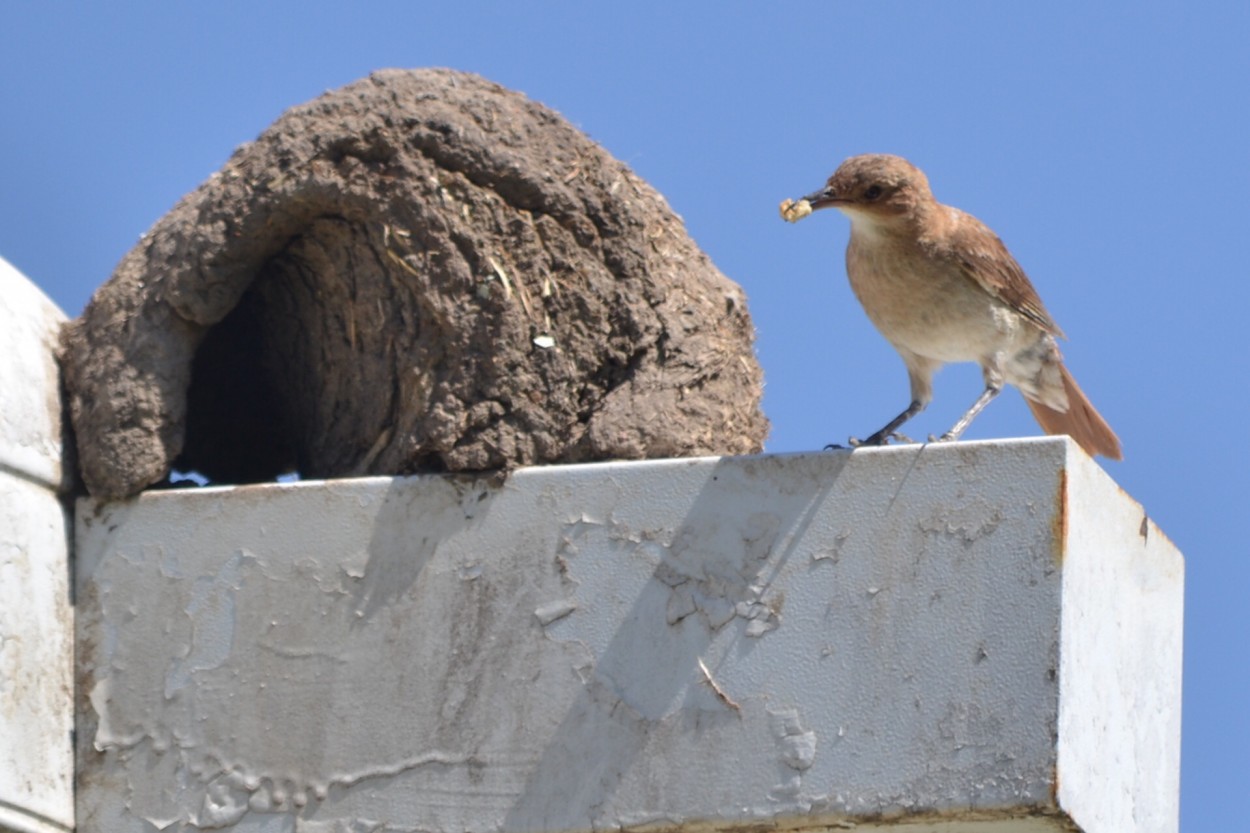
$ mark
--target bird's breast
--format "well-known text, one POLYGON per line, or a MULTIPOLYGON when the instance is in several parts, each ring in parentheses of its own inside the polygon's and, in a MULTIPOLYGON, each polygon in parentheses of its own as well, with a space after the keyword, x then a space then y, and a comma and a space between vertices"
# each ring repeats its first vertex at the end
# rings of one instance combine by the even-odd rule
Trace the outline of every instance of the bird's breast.
POLYGON ((884 236, 853 233, 847 252, 847 272, 851 287, 873 324, 893 345, 941 362, 976 361, 996 351, 1019 327, 1019 317, 973 282, 954 264, 932 256, 918 245, 884 236))

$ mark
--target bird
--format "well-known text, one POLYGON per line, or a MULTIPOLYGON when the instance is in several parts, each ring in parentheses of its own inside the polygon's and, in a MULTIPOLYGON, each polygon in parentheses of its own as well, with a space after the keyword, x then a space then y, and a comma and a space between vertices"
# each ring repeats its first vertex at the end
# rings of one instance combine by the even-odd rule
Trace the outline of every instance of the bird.
POLYGON ((933 376, 946 363, 975 362, 980 365, 985 386, 979 397, 948 431, 930 441, 955 441, 1008 383, 1019 389, 1040 426, 1050 435, 1069 435, 1090 455, 1122 460, 1120 441, 1077 384, 1064 362, 1056 340, 1065 336, 1043 304, 1035 287, 999 237, 973 215, 936 201, 925 173, 902 157, 885 154, 863 154, 846 159, 828 179, 823 188, 797 201, 787 199, 781 203, 782 218, 794 223, 820 209, 835 207, 850 219, 851 231, 846 253, 846 270, 851 288, 872 323, 901 356, 908 372, 911 400, 907 407, 878 431, 851 445, 887 445, 902 425, 925 409, 933 398, 933 376))

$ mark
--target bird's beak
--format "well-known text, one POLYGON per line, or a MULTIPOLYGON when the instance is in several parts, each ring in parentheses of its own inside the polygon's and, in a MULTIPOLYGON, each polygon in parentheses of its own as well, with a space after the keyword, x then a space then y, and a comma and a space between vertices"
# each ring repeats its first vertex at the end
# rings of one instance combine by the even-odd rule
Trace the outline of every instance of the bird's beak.
POLYGON ((830 187, 826 187, 802 198, 807 201, 813 210, 828 207, 835 206, 846 201, 839 198, 835 191, 830 187))

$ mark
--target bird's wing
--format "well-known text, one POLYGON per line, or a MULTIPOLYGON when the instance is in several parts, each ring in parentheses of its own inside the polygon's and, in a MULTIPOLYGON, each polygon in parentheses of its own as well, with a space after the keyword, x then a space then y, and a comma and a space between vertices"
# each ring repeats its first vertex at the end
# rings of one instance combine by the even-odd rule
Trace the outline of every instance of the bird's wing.
POLYGON ((954 219, 948 240, 950 247, 946 255, 956 261, 964 273, 984 289, 1051 335, 1063 338, 1064 334, 1045 308, 1036 290, 1021 267, 998 237, 977 218, 956 209, 952 209, 954 219))

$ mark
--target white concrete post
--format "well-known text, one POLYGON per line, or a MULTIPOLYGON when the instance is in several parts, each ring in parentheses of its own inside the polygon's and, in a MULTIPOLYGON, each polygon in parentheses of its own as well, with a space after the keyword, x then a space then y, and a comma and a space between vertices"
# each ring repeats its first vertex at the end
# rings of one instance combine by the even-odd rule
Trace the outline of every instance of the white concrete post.
POLYGON ((530 832, 611 829, 901 828, 910 831, 1175 831, 1177 824, 1183 563, 1180 555, 1131 499, 1069 441, 1050 438, 790 456, 664 461, 521 470, 502 482, 439 477, 322 482, 150 493, 123 505, 83 501, 78 508, 79 827, 85 833, 164 830, 530 832))
POLYGON ((72 684, 73 628, 69 589, 69 522, 59 496, 63 485, 61 405, 58 374, 54 354, 58 330, 65 316, 10 264, 0 258, 0 830, 40 833, 69 830, 73 825, 72 684))

